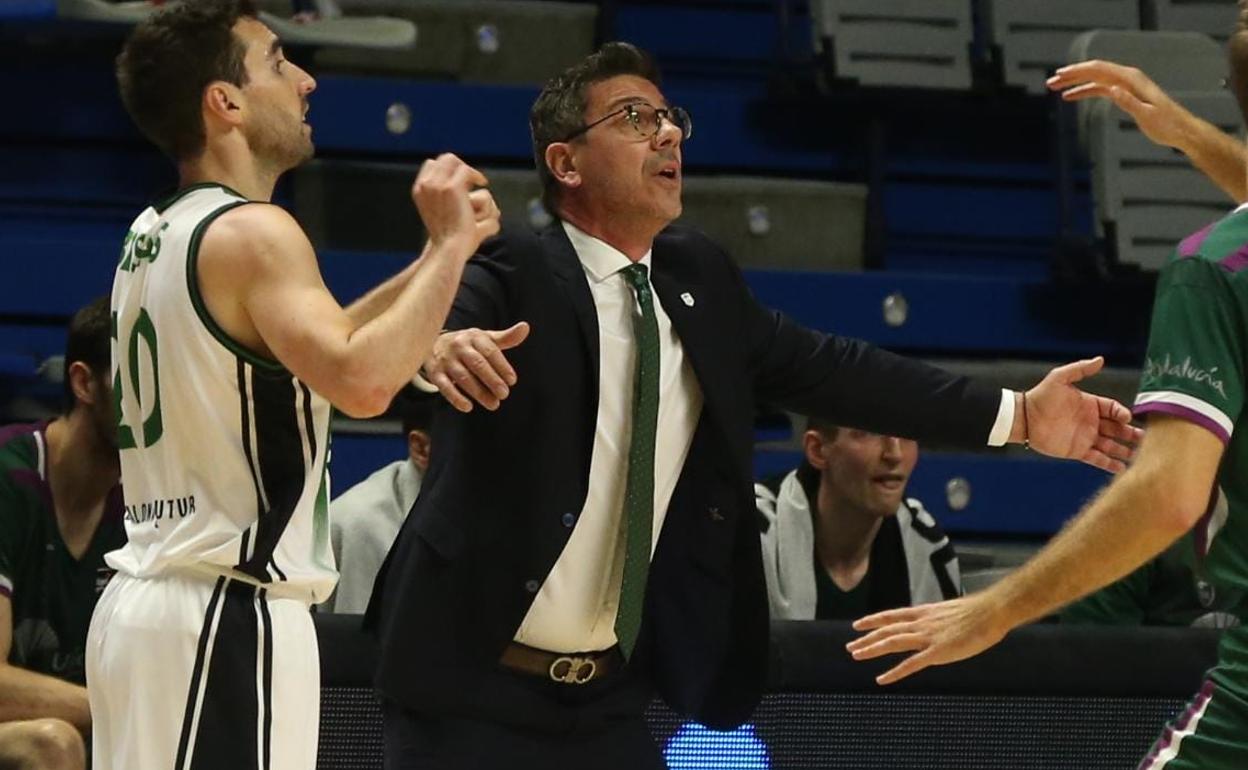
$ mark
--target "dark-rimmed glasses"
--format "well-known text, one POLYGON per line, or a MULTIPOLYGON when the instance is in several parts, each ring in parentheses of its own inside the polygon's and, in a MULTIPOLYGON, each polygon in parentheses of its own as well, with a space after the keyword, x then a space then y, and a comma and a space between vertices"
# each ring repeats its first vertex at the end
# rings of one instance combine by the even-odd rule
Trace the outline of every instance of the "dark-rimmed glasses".
POLYGON ((584 134, 594 127, 622 114, 641 138, 650 139, 660 131, 664 120, 676 127, 682 133, 682 140, 688 140, 692 135, 692 122, 689 113, 681 107, 657 108, 643 102, 636 102, 624 106, 592 122, 585 125, 568 135, 562 141, 567 143, 584 134))

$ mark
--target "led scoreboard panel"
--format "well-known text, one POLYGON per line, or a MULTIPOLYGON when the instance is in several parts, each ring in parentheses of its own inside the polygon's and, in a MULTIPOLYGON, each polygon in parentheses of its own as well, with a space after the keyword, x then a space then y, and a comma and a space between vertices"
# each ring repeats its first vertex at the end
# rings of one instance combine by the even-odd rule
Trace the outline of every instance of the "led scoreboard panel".
MULTIPOLYGON (((872 678, 886 665, 855 663, 843 651, 853 632, 846 624, 815 622, 774 622, 769 690, 749 723, 732 732, 715 731, 682 719, 656 701, 646 716, 670 770, 903 770, 1130 770, 1147 751, 1166 720, 1179 711, 1200 686, 1203 672, 1216 658, 1217 632, 1196 629, 1106 628, 1041 625, 1015 631, 999 646, 972 661, 925 672, 894 688, 878 688, 872 678)), ((382 767, 380 711, 371 689, 371 642, 359 632, 358 617, 316 615, 324 671, 318 770, 364 770, 382 767)))

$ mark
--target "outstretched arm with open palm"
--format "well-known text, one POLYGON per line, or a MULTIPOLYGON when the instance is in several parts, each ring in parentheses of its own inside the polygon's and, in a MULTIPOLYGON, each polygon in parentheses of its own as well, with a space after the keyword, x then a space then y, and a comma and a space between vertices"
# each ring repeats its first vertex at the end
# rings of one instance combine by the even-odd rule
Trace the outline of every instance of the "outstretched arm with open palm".
POLYGON ((1074 362, 1051 370, 1041 382, 1024 394, 1017 394, 1013 427, 1009 439, 1017 443, 1028 442, 1031 448, 1050 456, 1077 460, 1114 473, 1124 471, 1142 432, 1130 425, 1131 413, 1126 407, 1112 399, 1087 393, 1076 387, 1078 382, 1099 372, 1105 363, 1102 357, 1074 362))

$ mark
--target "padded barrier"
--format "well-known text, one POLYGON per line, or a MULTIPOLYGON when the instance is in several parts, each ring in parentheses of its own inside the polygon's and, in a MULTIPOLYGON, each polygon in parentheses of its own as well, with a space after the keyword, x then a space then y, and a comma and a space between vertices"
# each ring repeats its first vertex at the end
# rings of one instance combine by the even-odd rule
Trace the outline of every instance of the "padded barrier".
MULTIPOLYGON (((1198 688, 1203 671, 1215 660, 1216 632, 1190 629, 1035 626, 1018 630, 998 646, 976 659, 926 672, 885 691, 871 680, 886 664, 853 663, 842 648, 854 635, 847 623, 773 622, 770 688, 751 724, 731 733, 716 733, 685 722, 656 701, 647 714, 653 736, 664 748, 669 768, 806 768, 915 770, 1052 770, 1056 769, 1107 770, 1134 767, 1162 726, 1198 688)), ((361 637, 358 616, 316 615, 322 662, 322 711, 318 769, 364 770, 381 767, 381 717, 370 687, 371 643, 361 637)))

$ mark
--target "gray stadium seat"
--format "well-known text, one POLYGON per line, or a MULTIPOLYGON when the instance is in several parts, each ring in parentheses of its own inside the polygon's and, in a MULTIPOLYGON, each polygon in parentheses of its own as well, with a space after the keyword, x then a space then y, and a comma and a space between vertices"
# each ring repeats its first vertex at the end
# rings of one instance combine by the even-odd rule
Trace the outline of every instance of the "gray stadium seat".
POLYGON ((1103 59, 1141 68, 1166 91, 1212 91, 1220 89, 1228 70, 1226 55, 1218 44, 1207 35, 1191 32, 1137 31, 1095 30, 1080 35, 1071 43, 1068 60, 1072 62, 1094 58, 1103 59))
POLYGON ((855 80, 864 85, 959 89, 968 89, 971 84, 969 51, 973 36, 970 0, 815 0, 811 4, 816 48, 825 51, 831 60, 836 78, 855 80))
MULTIPOLYGON (((742 177, 692 176, 684 179, 684 214, 679 222, 697 227, 721 244, 743 267, 782 270, 856 270, 862 267, 866 193, 865 186, 829 182, 742 177)), ((416 168, 382 163, 314 161, 294 172, 294 211, 318 248, 417 252, 424 237, 420 222, 410 202, 409 190, 416 168), (384 220, 385 228, 374 226, 384 220)), ((534 171, 511 169, 484 170, 505 221, 523 221, 540 228, 550 221, 540 202, 540 187, 534 171)))
POLYGON ((684 189, 684 214, 679 222, 700 228, 724 247, 742 267, 777 270, 860 270, 863 266, 863 245, 867 191, 864 185, 802 180, 723 176, 687 177, 684 189))
MULTIPOLYGON (((313 45, 328 45, 371 49, 401 49, 413 47, 416 40, 416 26, 409 21, 395 18, 370 17, 366 18, 321 18, 299 21, 290 18, 290 3, 277 0, 279 15, 270 11, 269 7, 276 4, 270 0, 261 0, 259 18, 286 42, 313 45)), ((135 24, 148 16, 156 7, 145 0, 128 0, 124 2, 109 2, 105 0, 57 0, 57 14, 62 18, 83 21, 135 24)))
POLYGON ((379 53, 328 49, 317 52, 317 63, 324 69, 358 73, 451 78, 466 81, 494 83, 540 83, 593 52, 597 9, 596 4, 524 0, 338 0, 346 16, 379 15, 398 17, 415 23, 421 30, 420 44, 411 50, 379 53))
MULTIPOLYGON (((1143 136, 1132 119, 1106 100, 1095 100, 1080 105, 1079 139, 1092 164, 1092 189, 1097 222, 1102 234, 1107 237, 1120 262, 1150 269, 1159 269, 1181 239, 1225 214, 1232 204, 1225 194, 1191 165, 1187 158, 1171 148, 1158 146, 1143 136)), ((1241 120, 1234 98, 1220 86, 1226 64, 1217 44, 1205 36, 1193 33, 1126 32, 1109 33, 1097 31, 1080 37, 1071 45, 1070 60, 1102 58, 1137 67, 1150 75, 1191 111, 1230 133, 1237 130, 1241 120)))
MULTIPOLYGON (((1072 63, 1092 59, 1101 59, 1139 68, 1167 92, 1212 92, 1220 90, 1228 69, 1226 56, 1221 47, 1207 35, 1191 32, 1129 31, 1095 30, 1079 35, 1071 44, 1068 61, 1072 63)), ((1086 131, 1086 123, 1095 101, 1081 101, 1077 105, 1081 130, 1086 131)))
POLYGON ((1141 0, 1142 26, 1149 29, 1202 32, 1223 43, 1227 40, 1234 29, 1237 17, 1237 0, 1141 0))
POLYGON ((987 41, 999 54, 1004 82, 1008 85, 1019 86, 1033 93, 1045 93, 1044 82, 1052 70, 1064 63, 1072 39, 1082 32, 1092 29, 1139 29, 1139 11, 1136 0, 978 0, 987 41))

